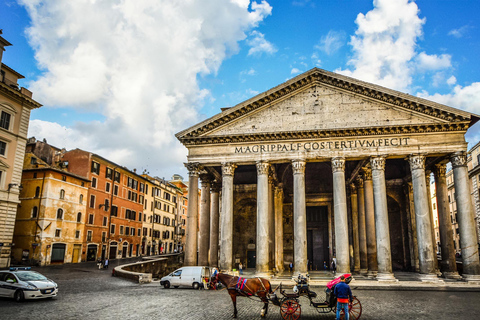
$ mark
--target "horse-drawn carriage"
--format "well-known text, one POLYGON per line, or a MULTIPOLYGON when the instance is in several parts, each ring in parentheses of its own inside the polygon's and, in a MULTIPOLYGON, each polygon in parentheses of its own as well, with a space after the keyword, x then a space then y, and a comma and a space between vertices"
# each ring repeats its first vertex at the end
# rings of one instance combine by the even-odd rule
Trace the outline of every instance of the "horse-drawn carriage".
MULTIPOLYGON (((295 279, 296 284, 293 288, 292 292, 288 292, 283 289, 281 285, 274 290, 272 290, 270 283, 267 279, 257 278, 246 279, 226 274, 217 273, 212 278, 211 284, 220 282, 226 287, 234 305, 234 318, 237 314, 236 301, 236 296, 243 296, 251 298, 259 298, 264 304, 261 314, 263 318, 268 313, 268 306, 270 303, 280 307, 280 312, 283 319, 290 320, 296 320, 300 318, 301 314, 301 309, 300 298, 305 296, 309 301, 309 305, 314 307, 318 313, 323 313, 336 312, 337 299, 334 293, 334 286, 340 282, 340 276, 329 282, 325 291, 325 301, 316 301, 317 295, 314 291, 311 291, 308 282, 308 277, 300 275, 295 279), (276 294, 278 290, 280 295, 276 294)), ((360 318, 362 311, 362 307, 359 300, 354 296, 352 300, 349 304, 349 319, 356 320, 360 318)), ((349 274, 344 274, 347 285, 354 278, 349 274)), ((343 320, 343 310, 341 310, 341 317, 343 320)))
MULTIPOLYGON (((337 300, 336 296, 334 294, 334 286, 340 282, 340 277, 338 277, 328 283, 325 292, 325 301, 314 301, 317 297, 317 292, 311 291, 308 282, 308 277, 300 275, 295 280, 296 284, 293 289, 293 292, 287 293, 280 285, 279 291, 282 296, 280 298, 276 295, 276 291, 270 294, 269 300, 274 304, 280 306, 280 312, 283 319, 294 320, 299 319, 301 315, 301 306, 299 298, 302 297, 306 297, 309 301, 309 305, 314 307, 319 313, 323 313, 336 312, 337 300)), ((354 296, 352 300, 349 304, 349 319, 356 320, 360 318, 362 312, 362 308, 359 300, 354 296)), ((344 274, 346 284, 349 284, 353 277, 349 274, 344 274)), ((343 320, 343 310, 341 310, 341 317, 343 320)))

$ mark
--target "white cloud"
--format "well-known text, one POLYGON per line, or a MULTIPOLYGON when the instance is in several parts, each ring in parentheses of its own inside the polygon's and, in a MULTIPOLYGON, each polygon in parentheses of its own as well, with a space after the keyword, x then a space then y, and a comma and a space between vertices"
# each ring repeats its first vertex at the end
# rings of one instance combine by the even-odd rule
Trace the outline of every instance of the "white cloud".
POLYGON ((451 56, 447 54, 441 54, 440 56, 436 55, 429 55, 424 52, 421 52, 416 58, 419 70, 436 70, 443 69, 451 67, 451 56))
POLYGON ((451 76, 448 80, 447 78, 447 83, 448 85, 452 85, 456 84, 457 80, 455 76, 451 76))
POLYGON ((468 86, 463 87, 459 85, 455 86, 451 93, 447 94, 440 94, 436 93, 430 96, 425 90, 417 94, 420 97, 434 101, 449 106, 457 108, 474 113, 480 114, 480 82, 475 82, 468 86))
POLYGON ((302 72, 297 68, 296 69, 295 67, 291 69, 291 74, 298 74, 302 72))
POLYGON ((248 55, 260 56, 262 53, 271 54, 278 52, 276 48, 273 44, 266 40, 264 34, 261 33, 255 30, 250 33, 250 37, 247 40, 247 44, 251 47, 248 52, 248 55))
POLYGON ((352 69, 342 70, 337 70, 337 72, 363 80, 399 90, 406 90, 412 81, 411 77, 414 70, 411 62, 415 55, 416 39, 422 35, 422 27, 426 20, 418 17, 419 10, 416 4, 408 0, 391 1, 387 0, 375 0, 374 8, 365 15, 361 13, 357 16, 356 23, 358 27, 350 42, 353 48, 353 57, 348 63, 352 69))
POLYGON ((265 1, 234 0, 184 1, 157 0, 64 1, 20 0, 30 15, 31 25, 27 32, 28 38, 35 51, 35 58, 45 73, 29 85, 38 101, 48 107, 68 107, 91 111, 96 109, 106 121, 99 122, 78 123, 68 129, 55 123, 33 120, 28 134, 45 139, 59 147, 78 147, 98 153, 107 158, 130 167, 143 165, 154 175, 156 170, 171 174, 186 161, 186 149, 177 142, 173 134, 199 121, 198 111, 204 99, 208 99, 208 91, 198 88, 197 76, 215 73, 226 58, 239 50, 238 42, 244 40, 265 17, 271 14, 272 7, 265 1))
POLYGON ((470 26, 466 25, 459 28, 450 30, 448 33, 448 35, 455 36, 453 37, 459 38, 463 37, 467 33, 470 28, 470 26))
POLYGON ((323 36, 322 37, 319 42, 319 44, 315 45, 315 48, 324 52, 328 55, 334 54, 337 51, 342 47, 345 41, 345 33, 343 32, 339 32, 332 30, 330 30, 327 35, 323 36))

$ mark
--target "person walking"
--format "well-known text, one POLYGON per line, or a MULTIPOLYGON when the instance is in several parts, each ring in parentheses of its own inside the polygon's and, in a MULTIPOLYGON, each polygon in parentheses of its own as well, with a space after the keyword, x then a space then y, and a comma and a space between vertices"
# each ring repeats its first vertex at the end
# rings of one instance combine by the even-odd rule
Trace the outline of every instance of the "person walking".
POLYGON ((241 262, 239 264, 239 271, 240 275, 243 275, 243 266, 241 262))
POLYGON ((104 268, 107 269, 108 269, 109 261, 108 257, 107 259, 106 257, 104 264, 104 268))
POLYGON ((291 274, 293 271, 293 262, 290 262, 289 267, 291 274))
POLYGON ((334 293, 337 298, 337 304, 336 319, 339 320, 340 318, 340 313, 343 308, 345 316, 344 319, 349 320, 349 304, 353 299, 353 295, 351 290, 349 286, 345 281, 344 274, 340 278, 340 283, 336 284, 334 289, 334 293))

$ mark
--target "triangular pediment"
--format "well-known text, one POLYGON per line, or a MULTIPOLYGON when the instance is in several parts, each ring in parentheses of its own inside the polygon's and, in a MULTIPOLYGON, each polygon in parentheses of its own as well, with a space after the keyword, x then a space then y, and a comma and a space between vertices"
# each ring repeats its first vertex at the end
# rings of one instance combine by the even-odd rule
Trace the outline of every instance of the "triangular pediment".
POLYGON ((449 131, 467 130, 469 126, 478 120, 478 116, 473 114, 399 92, 319 69, 313 69, 270 90, 244 102, 177 134, 177 138, 185 144, 203 142, 230 142, 237 137, 250 137, 250 139, 259 140, 266 136, 285 137, 304 136, 347 135, 354 131, 365 134, 378 134, 380 130, 408 132, 418 132, 422 130, 449 131))

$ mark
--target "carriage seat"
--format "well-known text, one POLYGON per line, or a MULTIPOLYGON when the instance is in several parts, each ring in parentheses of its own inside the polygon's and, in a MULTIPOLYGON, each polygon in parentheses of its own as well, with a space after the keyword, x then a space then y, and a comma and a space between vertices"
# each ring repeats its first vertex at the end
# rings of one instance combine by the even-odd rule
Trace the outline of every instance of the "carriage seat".
POLYGON ((283 295, 287 298, 298 298, 298 294, 296 293, 283 293, 283 295))

